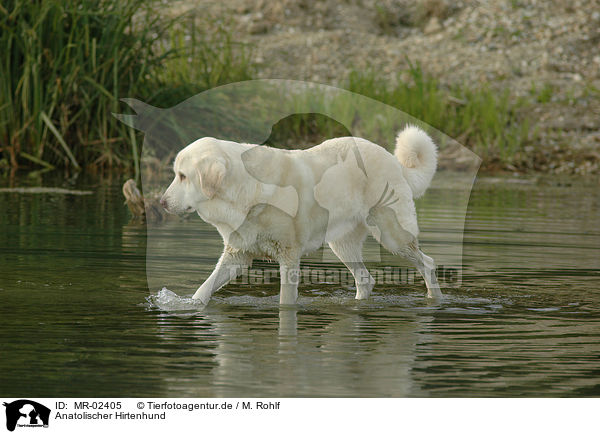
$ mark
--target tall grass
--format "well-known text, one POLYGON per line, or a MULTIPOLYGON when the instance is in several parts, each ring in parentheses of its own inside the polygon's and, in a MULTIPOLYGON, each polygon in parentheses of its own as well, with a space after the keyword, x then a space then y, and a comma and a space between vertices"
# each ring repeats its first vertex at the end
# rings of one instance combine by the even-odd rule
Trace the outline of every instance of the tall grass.
POLYGON ((75 168, 90 164, 106 166, 127 166, 136 161, 138 151, 135 138, 129 128, 113 117, 110 112, 119 112, 119 98, 134 97, 166 106, 174 104, 196 92, 216 85, 249 77, 249 61, 247 57, 237 57, 237 51, 224 31, 211 32, 209 37, 197 30, 189 31, 185 24, 193 25, 193 20, 168 19, 159 11, 160 3, 153 0, 85 0, 74 2, 67 0, 7 0, 0 5, 0 109, 0 158, 13 167, 33 163, 48 167, 61 166, 75 168))
POLYGON ((170 53, 156 73, 156 79, 161 85, 147 100, 157 105, 166 107, 208 89, 225 84, 254 78, 254 71, 251 59, 251 51, 248 46, 234 41, 229 29, 234 26, 228 21, 206 20, 195 9, 180 17, 170 26, 165 38, 160 40, 157 45, 160 52, 170 53), (209 28, 199 26, 199 22, 210 25, 209 28))
POLYGON ((370 97, 395 107, 449 135, 470 148, 482 157, 508 161, 525 144, 533 140, 528 119, 525 110, 528 104, 524 99, 513 98, 508 91, 499 92, 486 87, 472 88, 456 85, 450 88, 443 88, 436 79, 426 75, 418 65, 411 65, 404 75, 399 75, 395 83, 380 80, 375 73, 351 71, 346 86, 348 90, 370 97))

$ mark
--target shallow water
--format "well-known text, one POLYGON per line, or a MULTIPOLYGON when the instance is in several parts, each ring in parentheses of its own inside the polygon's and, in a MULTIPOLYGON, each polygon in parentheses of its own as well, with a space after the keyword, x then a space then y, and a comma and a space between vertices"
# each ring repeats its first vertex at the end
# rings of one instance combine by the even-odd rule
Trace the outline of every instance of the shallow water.
MULTIPOLYGON (((222 396, 415 397, 600 396, 600 196, 596 185, 582 185, 577 181, 516 181, 512 178, 482 178, 476 182, 467 213, 458 287, 444 289, 445 297, 440 304, 426 300, 423 282, 404 267, 403 281, 378 284, 370 300, 357 302, 350 284, 332 283, 318 275, 301 286, 298 306, 279 308, 277 280, 249 274, 247 281, 237 281, 217 293, 208 306, 197 305, 188 298, 211 270, 220 248, 220 237, 198 218, 167 223, 146 242, 146 227, 131 223, 120 192, 121 181, 45 179, 42 185, 93 191, 92 195, 36 194, 0 192, 0 395, 5 396, 165 396, 215 397, 222 396), (148 291, 147 266, 152 290, 148 291)), ((436 259, 449 249, 445 234, 434 228, 457 225, 446 190, 433 188, 418 205, 425 250, 436 259)), ((311 271, 336 267, 320 257, 306 259, 311 271)), ((397 264, 394 258, 382 252, 381 264, 397 264)), ((18 186, 40 185, 40 181, 17 180, 18 186)), ((274 264, 257 263, 257 270, 274 270, 274 264)))

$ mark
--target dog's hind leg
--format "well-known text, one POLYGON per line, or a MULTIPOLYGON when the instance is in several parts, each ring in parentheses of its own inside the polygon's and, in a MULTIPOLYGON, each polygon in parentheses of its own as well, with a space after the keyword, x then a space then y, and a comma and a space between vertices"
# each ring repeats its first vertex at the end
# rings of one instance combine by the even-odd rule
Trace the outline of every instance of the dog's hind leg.
POLYGON ((436 275, 436 267, 433 259, 422 252, 418 247, 418 243, 415 238, 415 241, 410 243, 407 247, 401 254, 413 263, 419 272, 424 278, 427 289, 427 297, 432 298, 442 298, 442 295, 436 275))
POLYGON ((367 232, 366 227, 361 224, 352 231, 336 241, 329 242, 330 248, 351 272, 355 280, 357 290, 355 299, 367 299, 374 287, 375 281, 364 264, 362 256, 362 248, 367 232))
POLYGON ((424 279, 427 290, 427 297, 432 298, 443 298, 436 275, 436 266, 433 259, 425 254, 419 249, 417 240, 415 237, 413 241, 409 242, 405 247, 391 252, 402 256, 409 260, 417 269, 424 279))
POLYGON ((223 286, 241 274, 245 268, 250 267, 252 263, 252 256, 247 253, 236 251, 228 246, 226 246, 214 270, 211 274, 195 293, 192 298, 200 300, 202 303, 207 304, 211 296, 223 286))
POLYGON ((442 294, 436 276, 436 267, 432 258, 424 254, 419 248, 417 238, 411 233, 403 228, 399 222, 395 211, 389 207, 383 207, 375 210, 371 210, 370 215, 367 221, 372 234, 377 240, 381 244, 392 253, 403 256, 413 263, 419 272, 424 278, 427 289, 427 297, 434 298, 441 298, 442 294))

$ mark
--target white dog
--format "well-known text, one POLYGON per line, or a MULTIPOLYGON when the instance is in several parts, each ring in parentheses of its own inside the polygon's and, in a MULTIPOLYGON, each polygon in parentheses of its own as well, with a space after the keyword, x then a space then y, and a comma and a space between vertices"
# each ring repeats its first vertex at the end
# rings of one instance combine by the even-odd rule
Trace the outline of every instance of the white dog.
POLYGON ((325 241, 352 273, 356 282, 356 300, 368 297, 375 283, 362 261, 362 245, 369 232, 389 251, 407 258, 415 265, 425 280, 428 297, 441 297, 433 260, 419 250, 417 238, 419 232, 413 199, 423 195, 430 183, 437 167, 437 148, 426 132, 414 126, 407 126, 397 137, 394 155, 377 145, 361 138, 347 137, 328 140, 308 150, 290 151, 205 137, 194 142, 179 152, 174 163, 175 178, 162 197, 161 203, 168 212, 177 214, 196 211, 202 219, 216 227, 224 241, 224 250, 213 272, 192 297, 207 304, 211 295, 252 264, 253 258, 267 258, 279 261, 281 279, 280 304, 294 304, 296 300, 301 256, 320 248, 325 241))

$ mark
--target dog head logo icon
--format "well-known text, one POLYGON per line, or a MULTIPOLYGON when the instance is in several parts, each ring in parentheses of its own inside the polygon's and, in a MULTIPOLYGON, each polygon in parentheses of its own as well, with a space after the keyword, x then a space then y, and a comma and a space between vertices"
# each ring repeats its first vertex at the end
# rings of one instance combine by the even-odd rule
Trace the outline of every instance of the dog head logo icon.
POLYGON ((42 426, 47 427, 49 423, 49 419, 51 410, 43 405, 31 400, 22 399, 9 403, 4 403, 6 414, 6 426, 9 431, 14 431, 17 426, 22 427, 33 427, 42 426))

